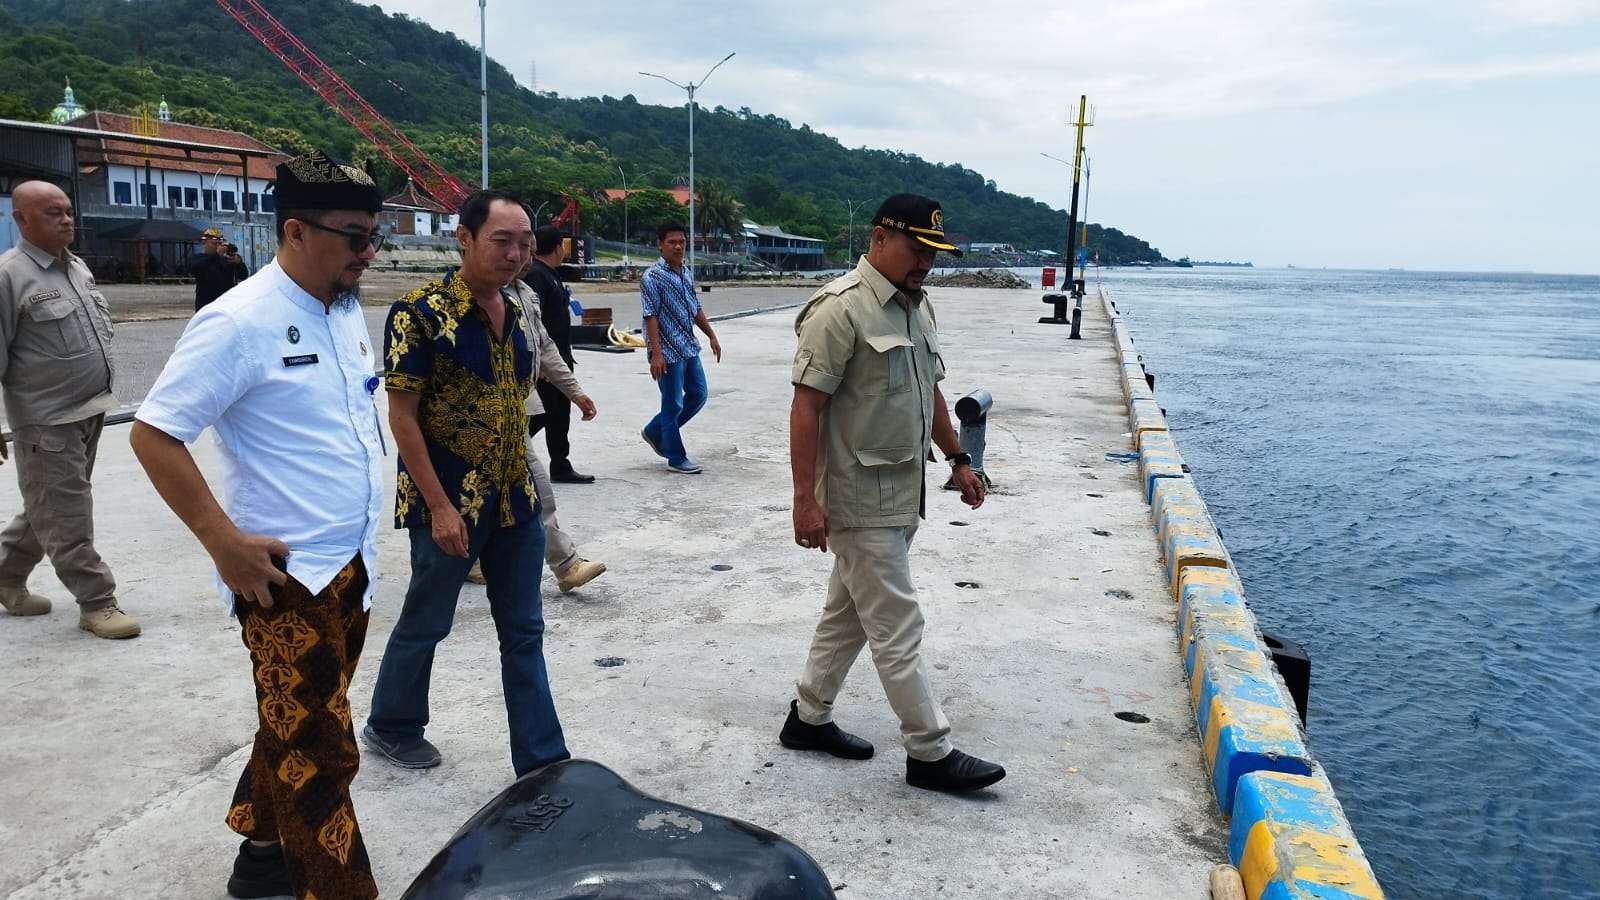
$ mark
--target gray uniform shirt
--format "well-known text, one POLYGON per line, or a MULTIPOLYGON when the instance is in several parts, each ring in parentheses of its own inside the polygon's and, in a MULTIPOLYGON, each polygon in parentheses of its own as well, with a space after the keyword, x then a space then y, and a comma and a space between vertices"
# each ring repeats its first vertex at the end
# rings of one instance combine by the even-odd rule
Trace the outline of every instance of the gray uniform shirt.
MULTIPOLYGON (((540 296, 522 280, 516 280, 506 289, 522 308, 521 320, 529 346, 534 350, 537 360, 537 377, 549 382, 570 399, 574 399, 583 393, 578 381, 560 354, 559 349, 542 324, 540 296)), ((545 414, 545 409, 537 391, 530 391, 525 403, 525 413, 531 417, 545 414)))
POLYGON ((84 262, 69 251, 57 259, 24 239, 0 257, 0 386, 9 425, 57 425, 81 421, 117 408, 112 389, 114 373, 110 351, 113 329, 108 305, 84 262))

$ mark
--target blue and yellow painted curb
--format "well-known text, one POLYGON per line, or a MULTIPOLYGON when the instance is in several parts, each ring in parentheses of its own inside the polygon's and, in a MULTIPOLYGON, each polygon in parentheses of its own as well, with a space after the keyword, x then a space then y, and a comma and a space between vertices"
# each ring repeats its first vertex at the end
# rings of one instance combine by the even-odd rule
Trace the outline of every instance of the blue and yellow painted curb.
POLYGON ((1166 433, 1168 429, 1166 419, 1155 399, 1136 399, 1129 402, 1130 418, 1130 429, 1133 435, 1135 449, 1139 449, 1143 433, 1152 431, 1166 433))
POLYGON ((1147 433, 1139 449, 1138 469, 1144 499, 1148 503, 1152 503, 1156 478, 1184 478, 1184 463, 1169 433, 1147 433))
POLYGON ((1311 755, 1293 703, 1267 651, 1218 528, 1192 479, 1184 472, 1183 461, 1127 329, 1108 296, 1101 294, 1111 325, 1138 466, 1140 489, 1149 504, 1165 574, 1178 607, 1176 635, 1207 771, 1220 813, 1231 818, 1229 859, 1239 869, 1249 900, 1372 900, 1383 895, 1324 774, 1311 755))
POLYGON ((1274 772, 1255 772, 1241 779, 1230 826, 1229 859, 1239 870, 1248 900, 1379 900, 1384 896, 1323 771, 1318 767, 1306 776, 1274 772))

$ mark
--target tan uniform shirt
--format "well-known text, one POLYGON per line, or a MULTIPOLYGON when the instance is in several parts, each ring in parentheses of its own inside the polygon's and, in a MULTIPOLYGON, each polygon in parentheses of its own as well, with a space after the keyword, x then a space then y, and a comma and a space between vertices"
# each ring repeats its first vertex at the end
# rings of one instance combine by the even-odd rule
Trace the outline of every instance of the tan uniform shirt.
POLYGON ((108 305, 84 262, 68 251, 59 260, 25 240, 19 240, 16 247, 0 255, 0 383, 9 425, 57 425, 81 421, 117 408, 112 392, 113 366, 110 351, 113 329, 108 305))
MULTIPOLYGON (((560 354, 559 349, 542 324, 540 298, 536 291, 520 280, 515 280, 508 289, 522 307, 522 323, 529 346, 534 350, 538 364, 537 377, 548 381, 571 400, 583 393, 578 381, 560 354)), ((537 390, 530 391, 525 403, 525 411, 528 416, 542 415, 546 412, 537 390)))
POLYGON ((855 270, 829 283, 814 295, 797 317, 798 348, 793 361, 792 384, 809 386, 832 396, 820 419, 816 495, 832 525, 844 527, 906 526, 915 524, 922 511, 926 459, 932 443, 934 389, 945 373, 936 333, 936 317, 924 291, 907 297, 862 258, 855 270))

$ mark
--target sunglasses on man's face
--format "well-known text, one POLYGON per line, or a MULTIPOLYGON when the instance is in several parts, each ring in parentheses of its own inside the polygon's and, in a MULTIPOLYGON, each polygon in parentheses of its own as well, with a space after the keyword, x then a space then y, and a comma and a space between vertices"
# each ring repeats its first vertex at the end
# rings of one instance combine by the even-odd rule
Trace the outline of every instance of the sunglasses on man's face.
POLYGON ((375 230, 370 232, 357 230, 345 230, 329 227, 307 219, 299 219, 302 223, 315 229, 345 237, 348 241, 351 251, 358 254, 369 248, 376 250, 380 249, 387 237, 386 233, 380 230, 375 230))

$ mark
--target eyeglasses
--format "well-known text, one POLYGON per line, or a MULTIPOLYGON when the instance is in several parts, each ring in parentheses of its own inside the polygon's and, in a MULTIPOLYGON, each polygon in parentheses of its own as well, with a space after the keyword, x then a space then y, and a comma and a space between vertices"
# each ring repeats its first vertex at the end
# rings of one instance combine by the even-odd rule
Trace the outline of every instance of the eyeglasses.
POLYGON ((350 231, 332 228, 308 219, 297 219, 304 224, 316 229, 345 237, 348 241, 351 252, 360 253, 369 248, 376 250, 380 249, 387 237, 386 233, 380 230, 370 232, 362 231, 350 231))

